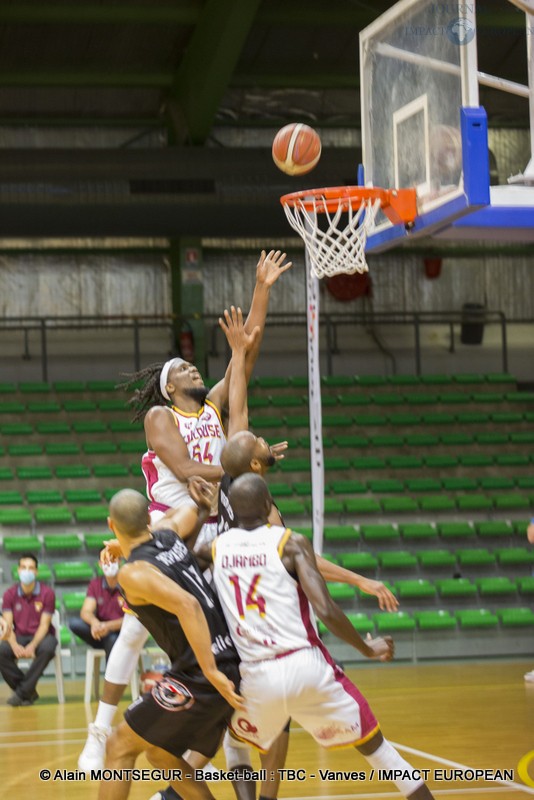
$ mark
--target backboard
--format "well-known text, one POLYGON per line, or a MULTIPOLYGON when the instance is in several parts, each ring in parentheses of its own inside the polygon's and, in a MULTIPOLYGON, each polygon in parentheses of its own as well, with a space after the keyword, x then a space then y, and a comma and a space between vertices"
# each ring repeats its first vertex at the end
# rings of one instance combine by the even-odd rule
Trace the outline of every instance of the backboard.
MULTIPOLYGON (((411 239, 430 236, 451 239, 488 239, 488 234, 501 241, 534 241, 534 169, 532 161, 512 185, 490 188, 486 111, 479 105, 478 88, 480 83, 521 95, 529 102, 531 124, 534 111, 533 92, 527 87, 477 71, 477 21, 475 0, 443 2, 435 0, 401 0, 360 33, 360 64, 363 166, 364 185, 397 188, 417 188, 418 215, 413 226, 393 225, 383 217, 377 218, 377 227, 367 238, 367 252, 379 252, 411 239)), ((503 9, 509 10, 511 2, 524 12, 527 32, 534 30, 534 2, 530 0, 502 0, 503 9)), ((529 54, 529 84, 534 88, 534 70, 530 45, 531 36, 525 36, 529 54)))

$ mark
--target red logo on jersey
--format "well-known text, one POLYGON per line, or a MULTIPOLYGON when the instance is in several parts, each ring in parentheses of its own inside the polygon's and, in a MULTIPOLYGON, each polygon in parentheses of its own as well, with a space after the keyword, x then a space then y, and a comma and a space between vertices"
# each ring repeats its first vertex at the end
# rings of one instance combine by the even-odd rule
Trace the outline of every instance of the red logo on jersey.
POLYGON ((194 698, 187 687, 173 678, 166 676, 153 687, 151 693, 155 701, 163 708, 170 711, 181 711, 189 709, 194 703, 194 698))
POLYGON ((243 718, 238 718, 237 723, 239 728, 247 733, 256 734, 258 731, 257 727, 253 725, 247 720, 243 718))

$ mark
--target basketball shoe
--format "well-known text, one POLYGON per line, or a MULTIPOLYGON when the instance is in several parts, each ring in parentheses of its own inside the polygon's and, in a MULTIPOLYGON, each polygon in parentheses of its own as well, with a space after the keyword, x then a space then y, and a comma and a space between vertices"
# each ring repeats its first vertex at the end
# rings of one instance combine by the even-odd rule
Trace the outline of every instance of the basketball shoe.
POLYGON ((88 736, 84 747, 78 759, 78 770, 89 773, 93 770, 98 770, 103 769, 105 756, 106 742, 111 732, 111 727, 100 726, 93 723, 88 725, 88 736))

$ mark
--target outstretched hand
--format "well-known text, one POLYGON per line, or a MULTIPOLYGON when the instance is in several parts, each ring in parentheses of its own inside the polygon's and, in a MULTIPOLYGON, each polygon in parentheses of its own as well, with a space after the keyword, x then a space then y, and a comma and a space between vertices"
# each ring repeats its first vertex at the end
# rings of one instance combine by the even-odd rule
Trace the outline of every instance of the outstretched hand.
POLYGON ((224 319, 219 318, 219 324, 225 335, 232 352, 241 351, 248 352, 253 348, 258 338, 260 331, 259 326, 256 326, 249 334, 245 329, 243 321, 242 309, 231 306, 230 313, 226 308, 224 311, 224 319))
POLYGON ((359 583, 359 588, 367 594, 376 596, 378 598, 379 608, 384 611, 393 612, 397 612, 399 605, 399 601, 391 591, 380 581, 367 578, 363 578, 359 583))
POLYGON ((270 450, 271 454, 275 459, 275 461, 279 461, 285 458, 285 452, 288 447, 288 441, 282 441, 284 442, 277 443, 270 446, 270 450))
POLYGON ((256 269, 256 279, 257 283, 262 284, 269 288, 273 285, 280 276, 292 266, 292 262, 288 262, 284 264, 287 255, 278 250, 277 251, 271 250, 267 255, 263 249, 256 269))
POLYGON ((223 673, 217 669, 216 671, 205 675, 216 689, 233 708, 237 710, 244 710, 245 706, 243 698, 236 692, 234 683, 223 673))
POLYGON ((395 649, 393 639, 389 636, 372 638, 370 633, 368 633, 366 638, 365 643, 372 651, 372 655, 368 657, 384 662, 393 660, 395 649))

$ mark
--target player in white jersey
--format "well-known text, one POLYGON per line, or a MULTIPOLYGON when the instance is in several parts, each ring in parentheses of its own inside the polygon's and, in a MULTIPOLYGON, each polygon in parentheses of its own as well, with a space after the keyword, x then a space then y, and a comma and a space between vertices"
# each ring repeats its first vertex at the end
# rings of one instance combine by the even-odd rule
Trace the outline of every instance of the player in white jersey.
POLYGON ((234 735, 264 751, 276 740, 289 717, 296 719, 324 748, 356 747, 376 770, 390 770, 401 793, 411 800, 431 800, 432 796, 419 771, 412 768, 383 737, 378 723, 364 697, 335 663, 318 636, 314 612, 332 632, 370 658, 386 661, 393 657, 393 643, 390 637, 363 640, 342 611, 332 600, 317 567, 312 547, 305 537, 278 526, 269 526, 268 519, 272 502, 266 483, 260 476, 249 473, 236 479, 230 490, 230 499, 239 527, 231 529, 213 542, 214 581, 230 632, 241 659, 241 693, 247 710, 235 712, 231 725, 234 735))
MULTIPOLYGON (((179 357, 166 362, 152 365, 130 376, 128 382, 122 385, 125 390, 141 381, 143 385, 136 390, 130 402, 136 409, 134 419, 143 419, 148 450, 146 466, 151 483, 146 486, 153 504, 151 517, 154 521, 163 514, 173 496, 186 498, 182 491, 191 477, 198 476, 210 482, 218 482, 223 474, 218 460, 224 435, 220 412, 227 407, 232 368, 231 361, 223 379, 209 391, 196 367, 179 357), (157 485, 149 465, 151 451, 161 464, 158 472, 161 494, 157 485), (194 431, 200 432, 203 424, 208 435, 210 427, 214 432, 214 442, 208 443, 209 435, 202 436, 202 441, 194 439, 194 431), (184 431, 190 431, 184 438, 181 432, 181 417, 185 418, 184 431), (170 486, 173 475, 175 482, 175 491, 170 486), (187 428, 187 419, 191 420, 191 428, 187 428), (201 420, 205 413, 210 419, 201 420), (180 417, 180 431, 176 422, 180 417)), ((78 762, 79 769, 86 771, 102 768, 106 742, 118 704, 130 679, 148 635, 147 631, 133 615, 126 614, 121 631, 108 660, 102 696, 94 722, 89 727, 89 736, 78 762)), ((256 331, 251 348, 246 352, 244 369, 246 381, 250 378, 258 354, 265 323, 271 288, 282 273, 291 267, 291 262, 285 263, 286 254, 279 251, 263 252, 256 268, 256 283, 245 330, 249 336, 256 331)), ((216 518, 214 514, 200 534, 200 540, 216 536, 216 518)))

